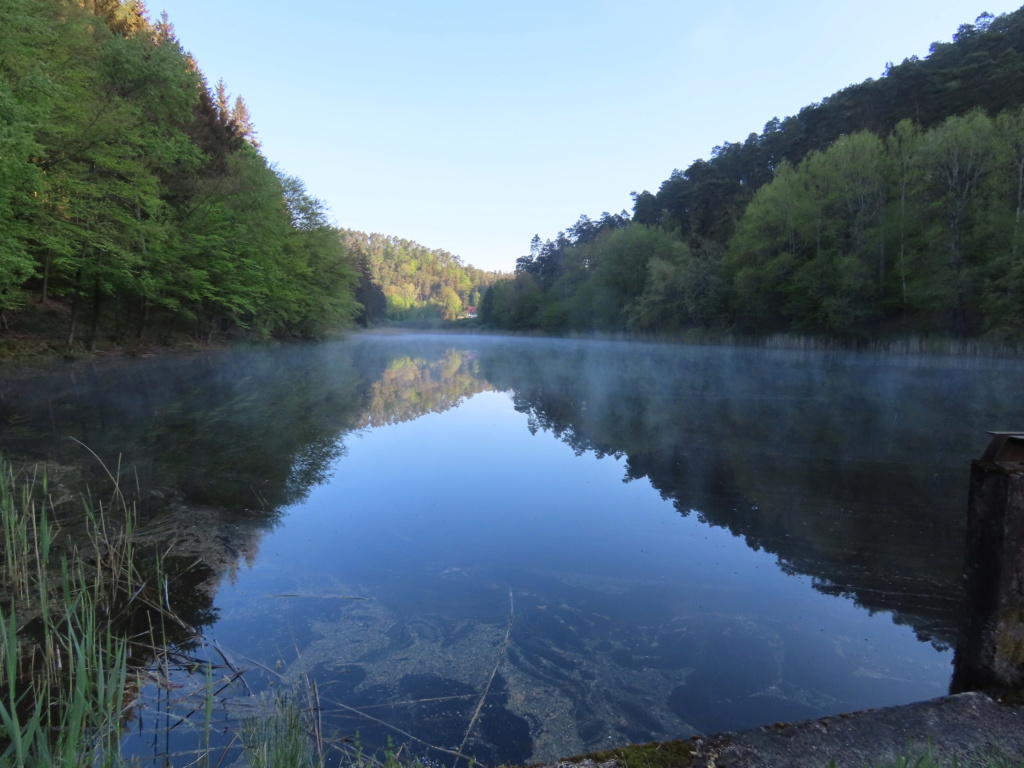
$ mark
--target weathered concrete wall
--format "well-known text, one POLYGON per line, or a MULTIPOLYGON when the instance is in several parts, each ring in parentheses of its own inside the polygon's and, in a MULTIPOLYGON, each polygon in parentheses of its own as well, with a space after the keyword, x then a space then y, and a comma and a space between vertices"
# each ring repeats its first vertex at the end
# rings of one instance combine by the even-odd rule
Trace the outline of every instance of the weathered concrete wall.
POLYGON ((690 739, 691 750, 680 749, 681 741, 667 745, 665 761, 658 760, 657 745, 619 750, 617 757, 561 761, 548 768, 626 768, 631 764, 660 768, 776 768, 783 765, 798 768, 824 768, 832 762, 838 768, 858 768, 892 763, 898 756, 930 754, 938 765, 984 765, 989 761, 1015 766, 1024 760, 1024 709, 1000 705, 982 693, 967 693, 909 705, 859 712, 792 724, 778 724, 738 733, 728 733, 690 739))
POLYGON ((1024 462, 1024 438, 1016 434, 998 433, 982 459, 972 462, 965 557, 965 622, 957 646, 951 692, 1017 690, 1024 688, 1024 462))

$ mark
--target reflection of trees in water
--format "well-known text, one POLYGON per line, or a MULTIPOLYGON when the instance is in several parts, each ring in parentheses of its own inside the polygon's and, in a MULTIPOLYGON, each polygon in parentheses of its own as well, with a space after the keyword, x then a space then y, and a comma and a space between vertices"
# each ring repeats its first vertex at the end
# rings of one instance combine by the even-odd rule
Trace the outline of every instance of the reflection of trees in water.
MULTIPOLYGON (((105 494, 106 471, 100 461, 120 476, 122 484, 140 490, 140 532, 151 541, 173 542, 176 551, 208 563, 207 580, 213 584, 255 556, 262 535, 276 523, 281 509, 304 499, 311 488, 325 481, 337 459, 344 454, 344 436, 353 429, 399 422, 454 407, 466 397, 489 388, 477 376, 474 355, 442 346, 418 355, 419 348, 370 342, 224 351, 156 359, 92 362, 9 376, 0 393, 0 452, 25 462, 45 462, 60 475, 65 497, 73 498, 87 487, 91 493, 105 494)), ((198 613, 209 608, 209 594, 183 595, 180 599, 195 602, 198 613)))
POLYGON ((958 616, 967 461, 984 441, 984 429, 1012 425, 1022 414, 1008 411, 1014 377, 997 371, 993 376, 954 360, 919 364, 915 360, 612 343, 517 341, 471 338, 454 341, 357 339, 349 343, 218 353, 154 360, 66 366, 52 375, 8 378, 0 393, 0 448, 10 455, 68 466, 87 457, 69 435, 85 443, 108 464, 141 488, 145 501, 141 523, 153 543, 173 541, 185 567, 202 555, 204 569, 187 570, 171 598, 190 624, 214 622, 211 599, 215 585, 252 557, 283 507, 299 501, 328 476, 351 429, 398 423, 454 407, 470 395, 496 387, 510 392, 532 430, 549 430, 576 451, 623 458, 627 480, 646 478, 684 515, 693 514, 777 555, 784 569, 813 576, 818 590, 850 596, 869 610, 887 610, 936 643, 951 641, 958 616))
POLYGON ((577 451, 626 457, 626 480, 645 478, 681 511, 744 537, 749 545, 775 553, 786 571, 811 575, 821 591, 850 596, 867 609, 893 611, 896 621, 912 624, 920 636, 941 644, 953 641, 959 618, 967 462, 986 429, 1012 421, 1006 405, 1014 402, 1006 374, 990 374, 957 360, 892 359, 750 350, 567 342, 482 358, 481 370, 497 388, 511 391, 518 410, 528 414, 531 429, 549 430, 577 451))
MULTIPOLYGON (((119 361, 71 366, 55 373, 10 380, 0 404, 0 418, 16 426, 1 436, 4 451, 28 460, 50 459, 66 465, 90 463, 88 453, 68 437, 74 437, 107 463, 147 491, 181 493, 188 502, 270 512, 302 499, 312 485, 323 480, 331 462, 343 451, 342 436, 360 420, 368 384, 352 363, 350 351, 343 344, 243 351, 230 351, 144 361, 119 361)), ((94 461, 92 482, 104 476, 94 461)))
MULTIPOLYGON (((350 429, 396 423, 453 407, 465 398, 494 386, 509 391, 534 430, 549 430, 576 450, 625 457, 626 479, 647 478, 683 514, 694 513, 779 556, 784 568, 813 576, 820 590, 851 595, 868 609, 892 610, 926 637, 949 640, 958 614, 966 467, 986 430, 1014 422, 1006 406, 1013 377, 997 370, 988 375, 975 363, 659 345, 423 338, 373 339, 333 344, 222 352, 152 360, 75 364, 47 374, 10 377, 0 393, 0 449, 11 456, 70 465, 88 458, 73 436, 144 491, 143 522, 171 527, 178 538, 222 538, 219 573, 252 551, 281 508, 300 500, 329 474, 350 429)), ((103 474, 90 457, 91 485, 103 474)))
POLYGON ((403 355, 393 359, 378 380, 371 384, 368 407, 360 426, 380 426, 414 420, 429 413, 440 413, 457 406, 465 399, 477 393, 491 389, 490 385, 479 377, 477 360, 468 351, 449 348, 442 351, 438 358, 429 360, 424 357, 403 355))
MULTIPOLYGON (((346 432, 373 423, 390 423, 455 406, 463 397, 486 388, 469 373, 469 356, 454 352, 430 362, 401 357, 389 366, 389 353, 361 351, 357 364, 353 346, 342 344, 214 353, 151 360, 77 364, 41 373, 28 372, 7 378, 0 392, 0 423, 9 426, 0 435, 0 452, 18 458, 26 473, 43 461, 53 482, 50 487, 61 513, 61 535, 70 541, 89 538, 79 533, 81 508, 74 500, 87 489, 96 499, 109 493, 106 465, 133 499, 138 488, 139 520, 135 532, 138 567, 147 582, 162 584, 176 621, 168 622, 163 635, 129 660, 134 668, 148 667, 158 657, 161 667, 175 665, 167 659, 192 652, 201 637, 194 631, 217 621, 212 599, 219 584, 234 577, 242 562, 253 562, 264 534, 274 525, 282 508, 304 499, 312 487, 324 481, 343 451, 346 432), (160 580, 148 572, 158 558, 165 569, 160 580)), ((119 636, 141 637, 135 613, 109 630, 119 636)), ((23 646, 30 655, 43 639, 25 636, 23 646)), ((162 624, 151 620, 142 630, 162 624)))
MULTIPOLYGON (((314 485, 323 481, 344 449, 343 435, 361 421, 369 384, 353 363, 351 350, 342 344, 243 351, 239 350, 141 361, 113 361, 66 366, 43 373, 12 376, 3 385, 0 422, 11 426, 0 434, 0 451, 28 463, 44 461, 55 470, 55 486, 65 500, 58 508, 74 515, 74 498, 87 489, 97 499, 108 494, 102 462, 117 475, 128 498, 137 499, 139 552, 159 552, 183 574, 169 581, 168 590, 174 609, 188 625, 199 626, 216 621, 211 604, 218 583, 233 577, 241 562, 252 562, 264 534, 275 524, 283 507, 303 499, 314 485)), ((75 531, 73 518, 60 521, 70 535, 75 531)), ((168 636, 168 643, 181 644, 181 638, 168 636)))

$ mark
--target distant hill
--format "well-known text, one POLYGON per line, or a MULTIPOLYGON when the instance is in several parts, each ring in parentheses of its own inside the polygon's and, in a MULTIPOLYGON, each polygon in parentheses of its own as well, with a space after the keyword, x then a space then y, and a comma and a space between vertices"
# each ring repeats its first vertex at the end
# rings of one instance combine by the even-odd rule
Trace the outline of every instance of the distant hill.
POLYGON ((359 298, 367 309, 364 321, 370 324, 386 318, 398 321, 453 320, 466 316, 470 308, 478 308, 484 290, 502 277, 501 273, 484 271, 463 263, 459 257, 441 249, 433 249, 405 239, 378 234, 372 234, 342 229, 339 234, 346 252, 352 255, 362 267, 366 279, 359 298))

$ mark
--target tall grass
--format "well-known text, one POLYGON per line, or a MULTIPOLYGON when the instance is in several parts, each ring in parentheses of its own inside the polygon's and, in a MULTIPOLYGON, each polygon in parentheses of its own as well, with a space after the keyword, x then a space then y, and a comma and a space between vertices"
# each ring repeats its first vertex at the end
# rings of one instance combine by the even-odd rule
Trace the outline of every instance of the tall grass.
MULTIPOLYGON (((113 474, 114 487, 108 501, 96 502, 88 498, 58 516, 50 500, 46 477, 32 473, 17 476, 11 465, 0 458, 0 751, 0 768, 31 766, 67 768, 112 768, 132 763, 122 756, 122 736, 149 671, 169 665, 171 636, 178 639, 196 632, 173 613, 169 585, 174 579, 164 566, 166 556, 137 546, 135 508, 122 493, 113 474)), ((299 708, 292 698, 281 696, 258 717, 244 724, 236 739, 251 766, 299 766, 315 768, 324 764, 324 742, 310 714, 316 707, 299 708)), ((212 709, 217 692, 210 665, 206 666, 206 685, 193 712, 203 718, 204 748, 181 757, 182 764, 215 766, 225 760, 225 748, 210 748, 212 709)), ((165 765, 175 764, 174 756, 166 755, 165 765)), ((232 681, 242 674, 233 668, 232 681)))
POLYGON ((118 743, 132 688, 129 660, 133 644, 153 642, 153 638, 130 637, 118 629, 132 612, 150 613, 161 608, 146 592, 159 596, 159 588, 142 580, 134 564, 132 545, 133 511, 120 496, 120 524, 115 527, 109 517, 115 510, 111 505, 82 503, 85 539, 75 543, 53 522, 45 477, 17 479, 11 466, 0 461, 0 533, 3 537, 0 585, 0 766, 50 765, 57 766, 120 765, 118 743))
POLYGON ((245 722, 242 732, 243 753, 250 768, 322 768, 326 763, 322 741, 317 731, 310 737, 308 730, 313 721, 308 717, 309 710, 302 707, 291 695, 279 694, 265 711, 245 722))
POLYGON ((152 557, 143 574, 135 542, 135 510, 115 483, 110 500, 98 503, 86 498, 62 515, 63 527, 57 523, 45 476, 17 476, 11 465, 0 460, 0 533, 4 540, 0 556, 0 765, 121 766, 120 744, 122 731, 139 687, 140 662, 154 657, 163 647, 167 623, 183 624, 171 611, 161 556, 152 557))

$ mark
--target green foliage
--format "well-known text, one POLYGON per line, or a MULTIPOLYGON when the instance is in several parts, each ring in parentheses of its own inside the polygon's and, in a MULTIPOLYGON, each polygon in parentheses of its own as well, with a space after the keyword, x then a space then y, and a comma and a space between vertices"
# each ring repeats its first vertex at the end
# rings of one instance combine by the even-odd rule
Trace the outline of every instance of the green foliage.
POLYGON ((796 170, 784 163, 774 181, 760 189, 748 207, 730 246, 728 265, 736 286, 736 311, 751 323, 833 333, 845 333, 873 316, 877 291, 885 279, 884 219, 886 207, 883 143, 871 134, 863 133, 843 138, 825 153, 812 153, 796 170))
POLYGON ((322 751, 316 748, 321 745, 319 740, 313 741, 307 735, 309 709, 305 710, 293 698, 280 693, 270 707, 245 723, 242 733, 242 742, 247 764, 253 768, 320 768, 326 764, 322 751))
POLYGON ((656 193, 634 193, 634 217, 605 215, 597 222, 585 217, 553 240, 532 239, 529 254, 517 260, 517 281, 490 293, 482 316, 490 324, 519 329, 683 332, 693 328, 736 328, 749 332, 797 332, 858 339, 872 336, 921 333, 960 337, 986 335, 999 342, 1024 339, 1024 268, 1021 264, 1024 191, 1024 11, 995 17, 985 14, 958 30, 952 43, 933 45, 929 57, 887 66, 884 77, 849 87, 782 120, 774 118, 744 141, 713 147, 710 158, 673 172, 656 193))
POLYGON ((152 581, 141 574, 133 540, 134 510, 118 491, 110 505, 85 505, 81 512, 86 522, 86 543, 74 543, 54 522, 45 479, 38 485, 31 479, 18 479, 8 464, 0 462, 0 525, 5 539, 0 568, 3 586, 0 602, 0 760, 1 766, 119 766, 119 745, 132 650, 146 643, 143 633, 129 638, 140 626, 159 626, 168 610, 158 590, 163 576, 158 561, 152 581))
POLYGON ((24 298, 19 289, 33 271, 33 259, 27 243, 32 230, 26 220, 32 197, 41 189, 42 177, 39 167, 25 160, 38 154, 40 148, 36 140, 36 127, 47 118, 51 104, 47 96, 54 86, 48 75, 34 66, 34 50, 48 39, 49 31, 30 0, 18 0, 4 4, 0 9, 0 50, 5 51, 0 63, 0 145, 5 149, 0 155, 0 311, 16 308, 24 298))
POLYGON ((484 322, 502 328, 517 330, 525 330, 536 327, 537 317, 544 292, 534 277, 528 274, 520 274, 511 279, 498 282, 489 288, 484 302, 485 306, 482 318, 484 322))
POLYGON ((588 269, 588 281, 591 285, 589 298, 594 327, 600 330, 614 330, 623 327, 628 306, 639 298, 647 282, 648 262, 653 258, 670 261, 676 254, 678 241, 671 233, 659 228, 636 225, 631 227, 618 229, 603 236, 585 248, 589 248, 588 269))
POLYGON ((750 327, 792 328, 839 335, 867 331, 879 323, 913 320, 915 327, 959 336, 989 330, 1004 338, 1014 335, 1012 320, 1020 311, 1016 256, 1019 223, 1016 196, 1019 178, 1012 144, 1012 115, 993 120, 980 112, 953 117, 924 134, 902 123, 884 143, 866 132, 843 138, 825 152, 811 154, 796 168, 783 164, 772 183, 761 188, 751 202, 730 245, 725 267, 736 291, 735 315, 750 327))
POLYGON ((728 286, 721 269, 722 249, 714 242, 705 242, 692 249, 684 243, 675 241, 666 255, 653 254, 648 264, 647 280, 643 292, 627 309, 628 327, 633 330, 645 332, 677 332, 692 327, 710 328, 718 326, 725 322, 728 286))
MULTIPOLYGON (((977 297, 977 270, 988 233, 982 222, 984 199, 990 195, 989 176, 995 170, 997 149, 992 120, 978 110, 962 117, 954 116, 924 136, 923 155, 927 199, 931 204, 924 221, 931 245, 922 275, 930 273, 925 289, 930 308, 934 313, 945 312, 950 316, 948 322, 954 332, 962 333, 967 329, 977 297)), ((993 199, 992 204, 999 205, 1001 201, 993 199)))
MULTIPOLYGON (((250 114, 240 96, 231 107, 223 83, 211 94, 194 62, 182 50, 167 19, 151 24, 141 3, 130 0, 91 2, 11 0, 0 11, 0 138, 5 150, 0 161, 0 312, 17 309, 33 291, 43 304, 55 298, 70 304, 67 343, 74 343, 84 324, 90 346, 103 335, 121 343, 154 332, 159 338, 183 331, 199 338, 238 328, 259 335, 319 335, 329 328, 347 325, 355 313, 355 268, 326 220, 323 205, 308 195, 297 180, 279 176, 259 153, 250 114)), ((16 317, 10 312, 0 318, 0 329, 16 317)))
POLYGON ((514 280, 498 282, 485 296, 481 319, 487 324, 522 330, 538 328, 550 333, 571 330, 614 332, 626 329, 654 333, 677 330, 692 324, 710 326, 721 323, 727 287, 720 274, 721 249, 711 242, 700 243, 691 248, 678 233, 662 227, 636 223, 628 226, 621 217, 615 226, 604 226, 592 239, 570 241, 540 249, 538 257, 522 261, 514 280))
POLYGON ((463 316, 468 307, 476 307, 484 291, 499 279, 499 273, 487 272, 462 263, 459 257, 439 249, 432 250, 409 240, 342 229, 340 236, 345 249, 361 265, 370 282, 382 292, 386 302, 386 316, 393 320, 419 322, 434 320, 451 321, 463 316))
POLYGON ((1024 294, 1024 251, 1022 219, 1024 215, 1024 106, 997 115, 995 122, 996 140, 1007 171, 1000 175, 1004 185, 997 191, 997 196, 1008 204, 990 209, 994 215, 994 224, 1005 236, 1003 247, 992 254, 981 275, 982 286, 981 307, 988 333, 998 339, 1024 339, 1024 316, 1021 312, 1021 298, 1024 294))
POLYGON ((786 118, 769 120, 760 133, 751 133, 745 140, 714 147, 709 160, 698 160, 684 171, 677 170, 663 182, 657 193, 634 194, 634 217, 642 223, 653 224, 669 220, 687 236, 713 239, 723 244, 728 241, 754 192, 772 179, 773 172, 784 160, 796 166, 813 152, 823 152, 843 136, 865 131, 881 136, 889 135, 901 121, 910 120, 927 129, 937 126, 951 115, 962 115, 978 108, 992 115, 1024 103, 1024 47, 1022 43, 1023 9, 994 18, 983 14, 974 24, 962 25, 951 43, 934 43, 929 56, 923 59, 913 56, 896 65, 888 64, 882 77, 852 85, 786 118))
POLYGON ((679 230, 636 222, 599 233, 594 239, 579 243, 561 235, 557 244, 533 245, 534 254, 521 260, 515 280, 498 283, 485 299, 484 322, 513 329, 621 331, 681 333, 691 328, 739 328, 752 332, 797 332, 856 338, 891 332, 931 333, 957 337, 987 334, 995 341, 1018 341, 1024 333, 1024 262, 1021 243, 1024 212, 1024 107, 991 118, 979 111, 952 117, 925 132, 904 121, 884 140, 866 131, 844 136, 823 152, 812 152, 798 166, 782 161, 771 182, 758 188, 725 247, 714 239, 686 236, 679 230))

